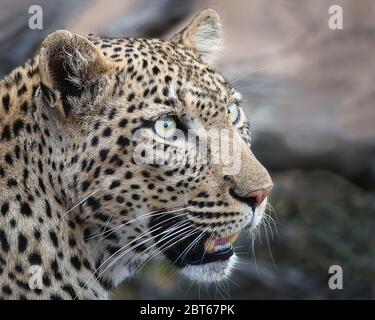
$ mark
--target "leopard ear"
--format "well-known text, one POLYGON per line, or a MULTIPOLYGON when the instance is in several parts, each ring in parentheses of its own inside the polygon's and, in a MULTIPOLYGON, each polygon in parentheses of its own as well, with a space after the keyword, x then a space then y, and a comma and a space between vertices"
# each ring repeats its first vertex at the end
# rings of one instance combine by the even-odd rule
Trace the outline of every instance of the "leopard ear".
POLYGON ((221 25, 219 16, 215 10, 211 9, 205 9, 196 15, 187 27, 175 35, 170 39, 172 42, 181 44, 194 50, 201 58, 205 63, 211 64, 215 59, 219 50, 222 48, 221 25))
POLYGON ((66 117, 70 109, 69 105, 65 103, 69 97, 80 97, 85 90, 89 90, 101 77, 110 72, 112 65, 98 49, 87 39, 83 37, 64 30, 60 30, 51 34, 44 39, 41 45, 40 54, 40 72, 43 85, 59 93, 63 102, 64 113, 66 117))

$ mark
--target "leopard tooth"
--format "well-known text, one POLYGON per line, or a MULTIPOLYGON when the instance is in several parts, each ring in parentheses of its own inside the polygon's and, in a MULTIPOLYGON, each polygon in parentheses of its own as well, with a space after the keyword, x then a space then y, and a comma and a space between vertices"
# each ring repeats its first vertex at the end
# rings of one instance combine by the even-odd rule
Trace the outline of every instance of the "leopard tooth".
POLYGON ((236 233, 228 237, 228 241, 232 244, 235 242, 238 237, 240 233, 238 233, 240 232, 236 233))
POLYGON ((239 232, 224 238, 227 240, 227 244, 217 245, 216 246, 216 242, 220 239, 224 239, 223 238, 206 240, 204 244, 204 245, 206 252, 211 253, 225 249, 235 242, 235 241, 238 237, 240 233, 239 232))
POLYGON ((214 252, 215 246, 215 240, 207 240, 204 245, 205 247, 206 252, 210 253, 214 252))

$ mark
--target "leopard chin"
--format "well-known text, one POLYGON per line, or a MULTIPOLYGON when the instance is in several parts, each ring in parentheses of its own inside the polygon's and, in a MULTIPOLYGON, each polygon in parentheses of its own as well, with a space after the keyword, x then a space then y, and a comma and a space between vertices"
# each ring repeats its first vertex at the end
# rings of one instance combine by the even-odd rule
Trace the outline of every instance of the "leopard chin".
POLYGON ((180 270, 180 273, 187 278, 192 281, 202 282, 209 283, 218 282, 226 279, 230 276, 232 272, 239 260, 235 253, 227 259, 198 265, 187 265, 180 270))

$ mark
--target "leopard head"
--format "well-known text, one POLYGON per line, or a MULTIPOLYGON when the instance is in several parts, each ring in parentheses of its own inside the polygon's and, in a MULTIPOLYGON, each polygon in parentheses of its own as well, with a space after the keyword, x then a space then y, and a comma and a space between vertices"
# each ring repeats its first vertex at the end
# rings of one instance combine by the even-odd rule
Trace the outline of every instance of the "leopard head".
POLYGON ((74 211, 68 214, 77 216, 99 279, 111 287, 117 284, 153 257, 160 257, 180 269, 189 278, 204 281, 218 281, 228 276, 237 258, 232 244, 243 229, 255 230, 261 222, 272 187, 272 181, 268 172, 251 151, 250 127, 241 105, 241 95, 213 67, 216 55, 221 45, 221 26, 219 17, 214 10, 208 9, 199 13, 186 28, 168 40, 149 39, 109 39, 92 36, 87 38, 64 31, 56 31, 43 41, 40 53, 40 64, 44 99, 55 113, 55 122, 59 129, 59 139, 65 143, 63 156, 67 165, 64 172, 66 189, 74 211))

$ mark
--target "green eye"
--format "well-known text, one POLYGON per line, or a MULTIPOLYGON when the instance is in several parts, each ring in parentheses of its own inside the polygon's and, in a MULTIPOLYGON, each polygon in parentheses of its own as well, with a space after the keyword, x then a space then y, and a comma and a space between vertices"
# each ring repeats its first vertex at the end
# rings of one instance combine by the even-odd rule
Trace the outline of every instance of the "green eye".
POLYGON ((169 139, 173 137, 175 135, 177 127, 176 121, 171 117, 164 117, 155 121, 154 126, 154 130, 157 135, 164 139, 169 139))
POLYGON ((241 116, 241 114, 240 109, 238 105, 234 103, 231 103, 227 108, 227 114, 229 119, 232 123, 234 125, 238 124, 240 120, 241 116))

